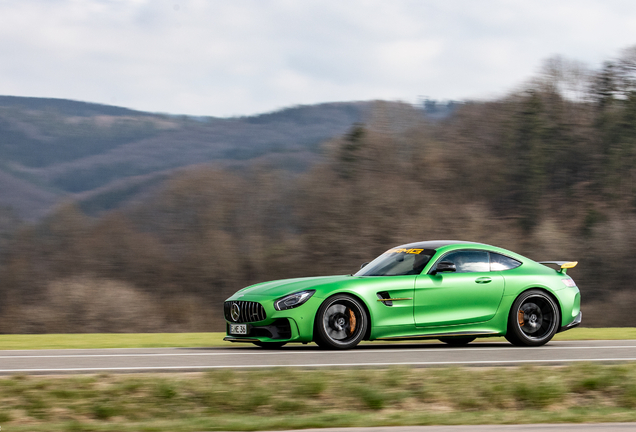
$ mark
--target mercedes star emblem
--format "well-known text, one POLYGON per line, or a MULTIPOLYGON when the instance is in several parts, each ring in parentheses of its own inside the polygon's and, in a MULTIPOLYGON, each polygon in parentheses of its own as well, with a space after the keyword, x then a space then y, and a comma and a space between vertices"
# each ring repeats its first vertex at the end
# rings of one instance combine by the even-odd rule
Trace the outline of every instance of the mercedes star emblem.
POLYGON ((237 303, 233 303, 231 307, 231 317, 234 322, 238 321, 240 317, 240 308, 237 303))

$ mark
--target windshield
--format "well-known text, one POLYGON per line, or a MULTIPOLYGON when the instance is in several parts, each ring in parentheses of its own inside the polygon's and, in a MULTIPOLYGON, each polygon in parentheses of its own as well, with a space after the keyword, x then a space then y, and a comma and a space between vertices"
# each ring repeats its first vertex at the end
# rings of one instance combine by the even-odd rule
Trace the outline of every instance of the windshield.
POLYGON ((414 248, 410 249, 399 248, 395 248, 387 251, 365 266, 357 272, 354 276, 387 276, 410 275, 419 275, 436 251, 427 249, 418 249, 414 248))

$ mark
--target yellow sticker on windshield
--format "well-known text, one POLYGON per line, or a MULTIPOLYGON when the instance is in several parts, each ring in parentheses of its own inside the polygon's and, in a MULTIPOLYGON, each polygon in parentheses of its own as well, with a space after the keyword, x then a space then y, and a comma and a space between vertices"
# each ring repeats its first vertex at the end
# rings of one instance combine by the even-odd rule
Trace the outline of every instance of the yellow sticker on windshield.
POLYGON ((391 249, 386 252, 387 254, 396 253, 419 254, 425 249, 420 249, 414 248, 410 249, 402 248, 393 248, 395 249, 391 249))

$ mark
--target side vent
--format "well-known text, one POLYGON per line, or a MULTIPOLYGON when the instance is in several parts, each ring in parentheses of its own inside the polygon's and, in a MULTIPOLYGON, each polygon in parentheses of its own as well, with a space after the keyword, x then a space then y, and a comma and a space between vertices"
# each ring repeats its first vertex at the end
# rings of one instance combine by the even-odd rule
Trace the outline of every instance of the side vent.
POLYGON ((390 299, 391 297, 388 292, 384 291, 383 292, 379 292, 378 291, 377 296, 379 300, 384 300, 384 301, 381 302, 386 306, 390 306, 389 307, 393 306, 393 301, 391 300, 385 300, 386 299, 390 299))

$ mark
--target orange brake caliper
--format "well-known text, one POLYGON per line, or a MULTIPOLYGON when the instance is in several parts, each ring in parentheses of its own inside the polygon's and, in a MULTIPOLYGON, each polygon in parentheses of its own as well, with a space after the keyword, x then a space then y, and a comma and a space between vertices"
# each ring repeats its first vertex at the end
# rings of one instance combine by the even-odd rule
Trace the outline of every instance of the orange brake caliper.
POLYGON ((518 322, 521 327, 524 326, 524 313, 523 311, 519 311, 518 314, 518 322))
POLYGON ((349 334, 353 334, 355 330, 356 326, 356 318, 354 313, 352 309, 348 309, 349 315, 349 330, 350 330, 349 334))

